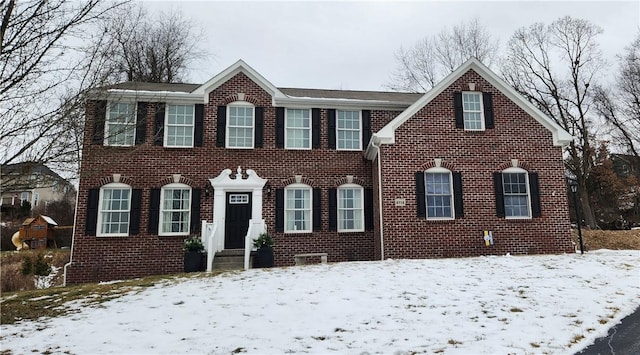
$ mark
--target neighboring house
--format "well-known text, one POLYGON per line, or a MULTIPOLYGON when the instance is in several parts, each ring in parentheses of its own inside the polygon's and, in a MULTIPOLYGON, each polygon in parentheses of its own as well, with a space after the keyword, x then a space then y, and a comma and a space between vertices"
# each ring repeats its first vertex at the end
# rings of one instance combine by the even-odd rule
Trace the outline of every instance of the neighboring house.
POLYGON ((620 207, 618 212, 621 212, 620 218, 610 224, 616 228, 622 228, 634 226, 640 226, 640 158, 633 155, 621 154, 612 153, 610 157, 613 163, 613 169, 617 176, 627 179, 628 184, 627 186, 629 192, 620 197, 620 207))
POLYGON ((46 207, 49 203, 66 199, 75 200, 75 190, 73 185, 43 164, 34 162, 22 162, 24 163, 10 164, 1 167, 1 184, 2 188, 1 197, 1 202, 2 212, 4 216, 15 214, 24 201, 29 202, 32 209, 39 207, 46 207))
POLYGON ((125 83, 95 92, 94 100, 88 102, 82 167, 72 259, 66 270, 66 283, 100 281, 182 271, 182 242, 189 234, 201 234, 209 251, 208 268, 216 251, 251 247, 249 241, 265 229, 274 236, 276 266, 292 265, 296 254, 327 252, 329 262, 399 258, 459 257, 465 256, 572 252, 562 151, 572 137, 512 89, 480 62, 472 58, 426 94, 278 88, 241 60, 201 85, 125 83), (485 230, 494 240, 485 241, 485 230))

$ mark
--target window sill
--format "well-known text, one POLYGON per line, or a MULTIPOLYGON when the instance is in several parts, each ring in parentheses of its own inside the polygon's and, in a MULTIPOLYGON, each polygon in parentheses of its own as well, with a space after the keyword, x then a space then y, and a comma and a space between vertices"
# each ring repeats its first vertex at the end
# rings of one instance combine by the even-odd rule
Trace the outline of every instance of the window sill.
POLYGON ((96 235, 97 238, 119 238, 128 237, 131 235, 125 234, 110 234, 108 235, 96 235))
POLYGON ((424 221, 430 224, 447 224, 455 222, 456 220, 455 218, 445 219, 431 219, 425 218, 424 221))
POLYGON ((510 218, 508 217, 503 219, 508 222, 519 223, 528 223, 533 222, 534 219, 530 217, 512 217, 510 218))

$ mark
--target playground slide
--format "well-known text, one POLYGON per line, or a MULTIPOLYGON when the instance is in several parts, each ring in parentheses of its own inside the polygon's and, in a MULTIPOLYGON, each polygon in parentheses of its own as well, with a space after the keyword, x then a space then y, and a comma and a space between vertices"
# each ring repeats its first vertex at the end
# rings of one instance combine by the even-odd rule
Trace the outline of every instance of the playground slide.
POLYGON ((16 248, 19 251, 23 249, 29 249, 29 245, 21 240, 19 233, 19 231, 15 232, 17 233, 14 233, 11 239, 13 244, 16 248))

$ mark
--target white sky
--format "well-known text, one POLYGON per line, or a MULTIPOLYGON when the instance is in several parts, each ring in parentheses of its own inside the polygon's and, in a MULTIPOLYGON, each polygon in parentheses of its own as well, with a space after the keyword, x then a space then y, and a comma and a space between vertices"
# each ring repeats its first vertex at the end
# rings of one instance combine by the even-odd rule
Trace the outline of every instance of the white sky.
MULTIPOLYGON (((180 278, 175 281, 157 282, 155 286, 136 290, 116 299, 87 305, 81 300, 67 304, 73 313, 61 317, 19 322, 15 325, 1 325, 2 349, 17 354, 45 353, 62 354, 284 354, 288 353, 335 354, 573 354, 590 344, 640 305, 640 252, 636 250, 616 251, 598 250, 583 254, 520 256, 498 256, 467 258, 339 263, 231 272, 211 277, 180 278)), ((90 304, 95 296, 86 299, 90 304)))
POLYGON ((243 59, 275 85, 279 87, 290 87, 365 90, 381 90, 395 68, 394 54, 400 46, 411 47, 418 39, 438 33, 443 27, 450 27, 477 17, 500 42, 502 52, 506 43, 516 29, 538 22, 548 24, 565 15, 586 19, 603 28, 604 32, 600 37, 601 48, 605 57, 614 64, 616 55, 629 45, 640 27, 640 1, 409 1, 405 2, 389 1, 364 2, 294 1, 221 2, 217 1, 144 1, 145 6, 152 10, 165 11, 179 10, 205 29, 204 47, 213 55, 201 63, 191 76, 191 82, 202 83, 239 59, 243 59))

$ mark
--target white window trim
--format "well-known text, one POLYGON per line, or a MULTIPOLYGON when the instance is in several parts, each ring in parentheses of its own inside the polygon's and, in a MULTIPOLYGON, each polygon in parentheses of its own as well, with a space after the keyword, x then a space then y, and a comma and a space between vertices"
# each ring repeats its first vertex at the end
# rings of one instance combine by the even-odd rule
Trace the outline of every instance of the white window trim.
POLYGON ((355 184, 344 184, 339 186, 336 192, 337 198, 336 204, 337 220, 337 230, 339 233, 354 232, 364 232, 365 230, 364 195, 364 189, 362 186, 355 184), (361 228, 355 229, 343 229, 339 226, 343 225, 341 224, 340 203, 341 205, 340 190, 343 189, 356 189, 360 190, 360 214, 361 228))
POLYGON ((451 170, 441 167, 433 167, 428 169, 424 172, 425 204, 425 215, 427 220, 442 221, 455 220, 455 201, 453 181, 453 174, 451 170), (427 173, 445 173, 449 174, 449 187, 451 203, 451 217, 429 217, 428 193, 427 192, 427 173))
POLYGON ((288 234, 307 233, 311 233, 313 230, 313 189, 308 185, 300 183, 295 183, 289 185, 285 187, 284 192, 284 233, 288 234), (310 228, 303 230, 291 230, 287 229, 288 225, 288 211, 294 211, 298 209, 289 209, 288 206, 288 198, 287 198, 289 190, 300 190, 305 189, 309 191, 309 220, 307 224, 310 228))
POLYGON ((509 173, 520 173, 524 174, 525 178, 525 185, 527 192, 527 202, 528 216, 506 216, 506 206, 504 200, 507 195, 504 188, 504 178, 501 174, 501 180, 503 191, 503 207, 505 210, 505 219, 516 220, 520 219, 521 220, 527 220, 532 219, 531 193, 530 189, 528 171, 521 168, 513 167, 502 170, 502 174, 509 173))
POLYGON ((193 191, 191 186, 185 184, 179 183, 171 183, 166 185, 162 186, 160 196, 159 216, 158 235, 161 236, 174 236, 189 235, 191 226, 191 203, 193 196, 193 191), (187 220, 187 227, 185 232, 163 232, 162 229, 164 218, 164 198, 166 189, 186 189, 190 190, 189 199, 189 217, 187 220))
POLYGON ((335 126, 336 150, 345 151, 361 151, 363 143, 362 134, 363 127, 362 116, 362 110, 358 110, 354 109, 351 110, 347 109, 336 109, 336 122, 335 126), (353 129, 339 129, 338 124, 338 116, 340 111, 358 112, 359 127, 358 132, 358 138, 359 144, 358 148, 350 148, 348 149, 339 147, 339 130, 348 131, 356 131, 353 129))
MULTIPOLYGON (((163 140, 163 146, 170 148, 193 148, 195 143, 195 104, 189 105, 190 104, 185 104, 171 103, 167 102, 165 108, 165 113, 163 135, 164 135, 163 140), (168 131, 169 123, 169 106, 191 106, 193 109, 193 114, 191 128, 191 145, 168 145, 169 129, 168 131)), ((181 124, 177 125, 175 124, 171 126, 188 126, 181 124)))
MULTIPOLYGON (((284 127, 284 135, 285 149, 296 150, 311 150, 313 145, 313 113, 310 108, 288 107, 285 108, 284 127), (307 110, 309 114, 309 129, 308 127, 309 135, 309 147, 288 147, 288 110, 307 110)), ((293 129, 302 130, 302 128, 291 128, 293 129)))
MULTIPOLYGON (((462 94, 463 116, 463 122, 464 130, 467 131, 485 131, 486 129, 485 124, 484 109, 483 94, 482 92, 474 91, 463 91, 462 94), (479 129, 470 129, 466 127, 466 122, 464 118, 464 113, 466 112, 464 108, 464 95, 466 94, 472 94, 477 95, 479 96, 480 110, 480 118, 481 128, 479 129)), ((471 112, 475 112, 477 111, 473 111, 471 112)))
POLYGON ((137 129, 137 102, 125 101, 108 101, 107 103, 104 130, 104 139, 103 144, 106 146, 116 146, 125 147, 134 146, 135 144, 137 129), (109 144, 109 130, 110 108, 112 103, 125 103, 133 105, 133 140, 132 144, 109 144))
POLYGON ((132 189, 129 185, 121 183, 109 183, 101 187, 99 191, 98 209, 96 237, 120 237, 129 236, 128 229, 129 231, 131 221, 130 217, 132 197, 132 189), (128 224, 127 233, 102 233, 102 218, 103 194, 105 189, 129 189, 129 208, 127 212, 129 213, 129 220, 128 224))
MULTIPOLYGON (((255 111, 255 105, 245 101, 236 101, 227 105, 226 110, 225 140, 225 147, 229 149, 254 149, 255 147, 255 111), (252 143, 250 147, 231 147, 229 143, 230 139, 230 133, 229 135, 230 127, 230 116, 231 107, 248 107, 252 109, 252 117, 251 134, 251 138, 252 143)), ((238 126, 236 127, 249 128, 244 126, 238 126)))

